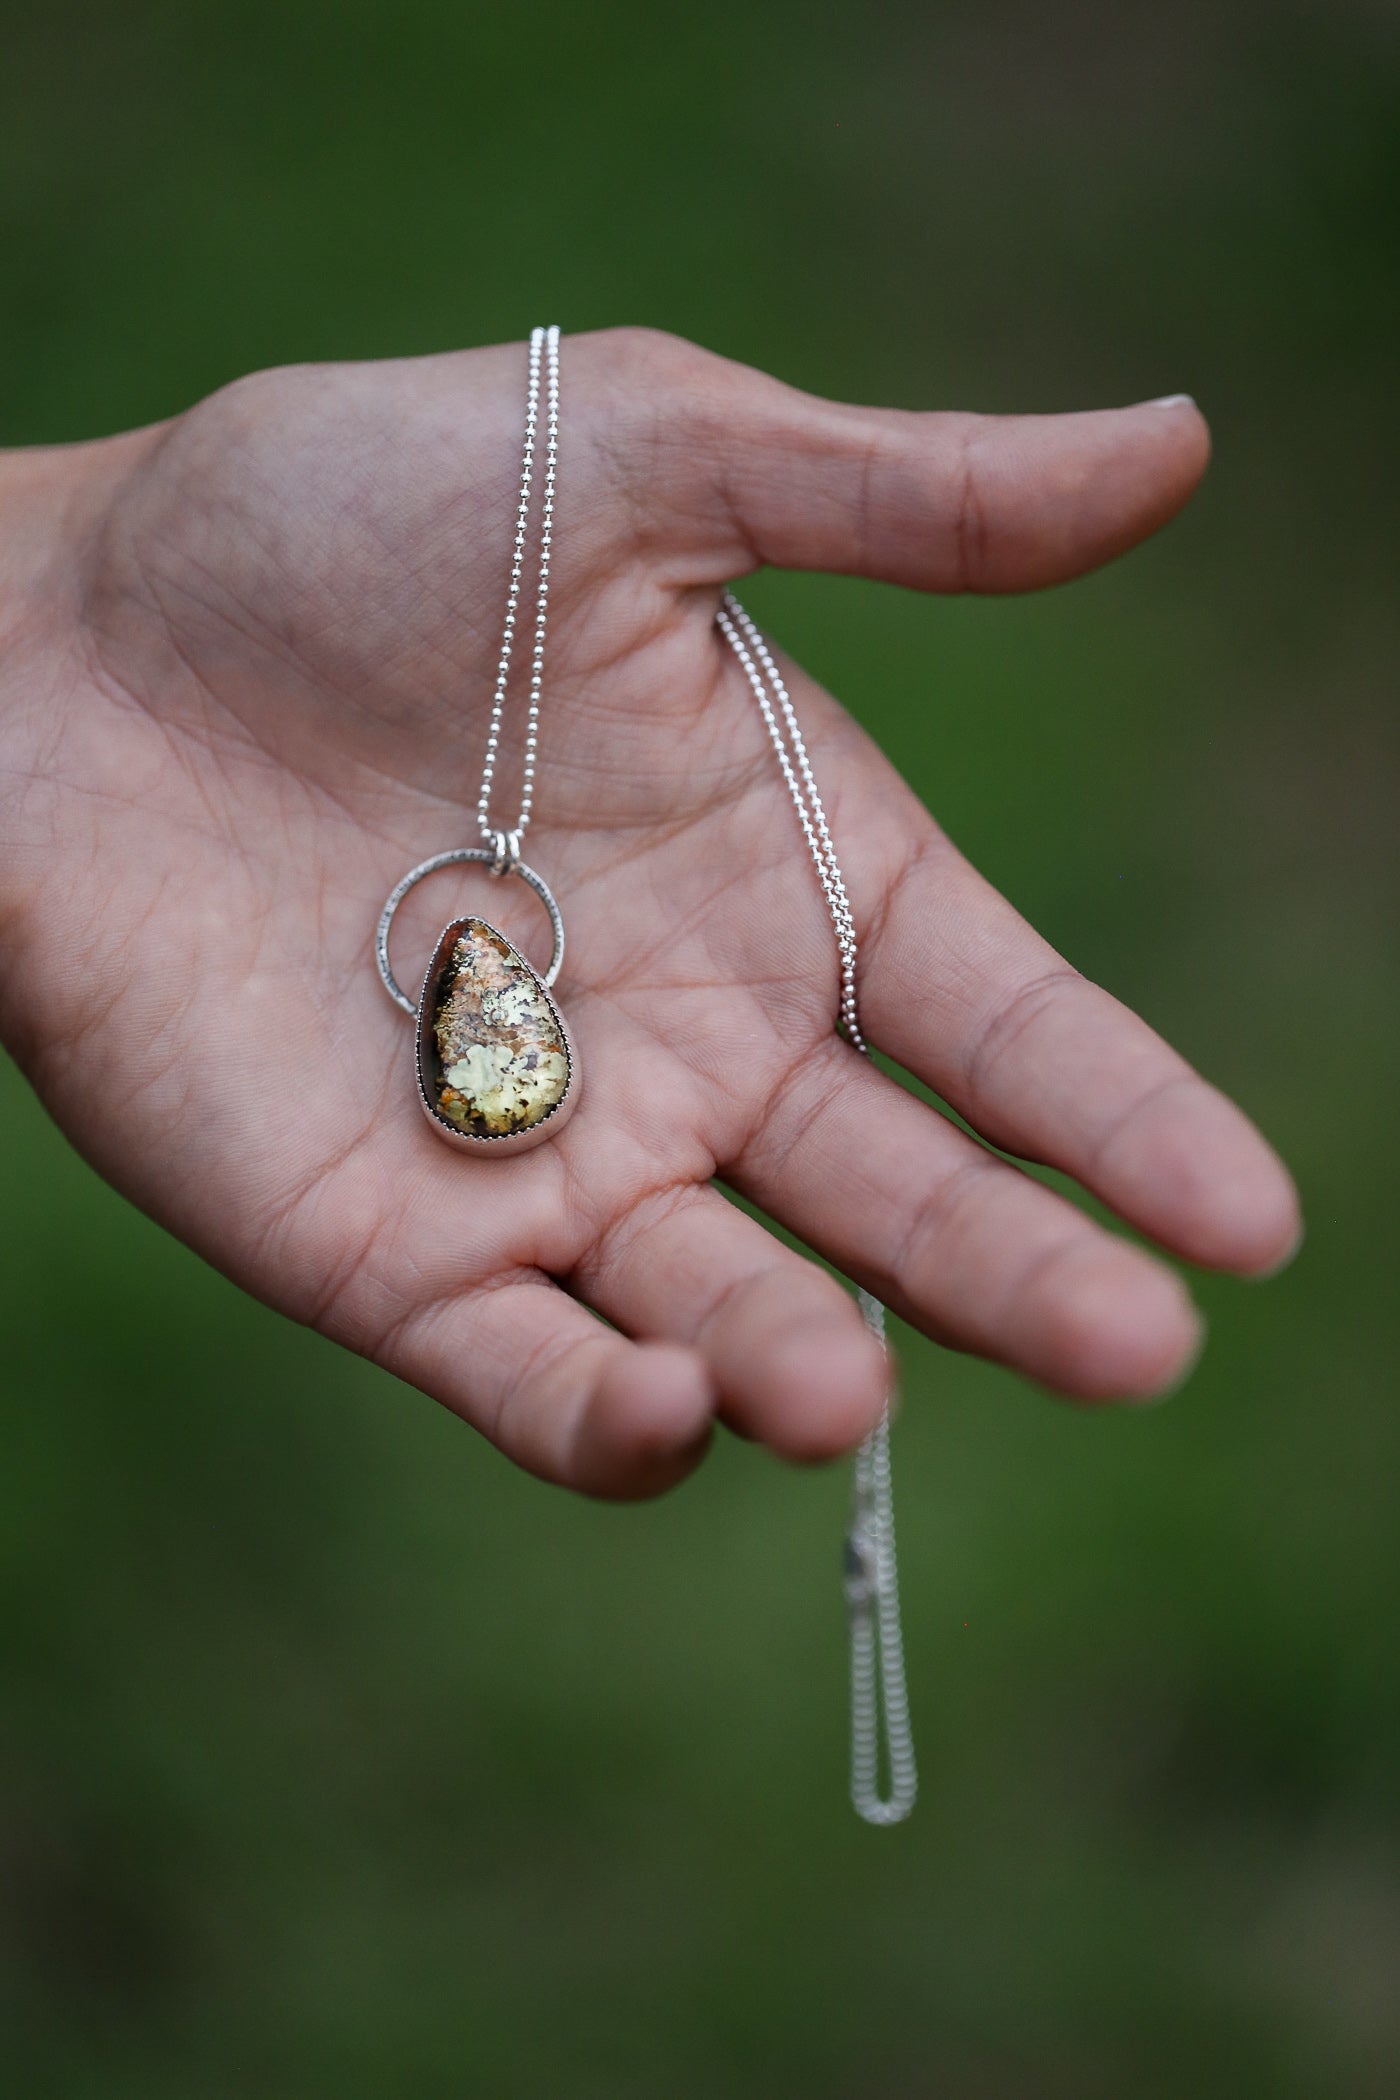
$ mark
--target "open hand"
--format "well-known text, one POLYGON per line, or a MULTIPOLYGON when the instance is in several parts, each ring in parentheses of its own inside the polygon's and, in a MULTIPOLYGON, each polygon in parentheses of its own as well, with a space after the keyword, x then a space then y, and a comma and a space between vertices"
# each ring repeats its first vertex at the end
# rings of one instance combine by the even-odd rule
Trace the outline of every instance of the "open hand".
MULTIPOLYGON (((722 585, 764 563, 859 573, 930 590, 1014 590, 1065 580, 1130 547, 1180 508, 1206 464, 1207 433, 1190 403, 1012 420, 832 406, 673 339, 627 329, 565 340, 556 550, 536 814, 526 848, 564 905, 570 946, 558 990, 585 1072, 579 1110, 557 1140, 513 1160, 463 1158, 433 1138, 415 1100, 410 1027, 379 987, 370 940, 383 895, 412 862, 476 837, 475 804, 512 536, 525 361, 520 344, 401 363, 287 369, 246 379, 155 431, 3 462, 0 565, 0 1024, 60 1126, 104 1175, 246 1288, 447 1402, 524 1466, 581 1490, 629 1496, 663 1488, 699 1459, 715 1417, 795 1458, 850 1448, 879 1416, 886 1371, 849 1295, 718 1193, 718 1176, 926 1332, 1086 1400, 1150 1395, 1180 1377, 1198 1331, 1181 1281, 875 1070, 833 1032, 837 960, 819 889, 750 693, 712 622, 722 585)), ((1213 1267, 1258 1273, 1284 1259, 1299 1230, 1290 1180, 1248 1121, 1125 1008, 1076 973, 969 867, 852 718, 787 664, 861 933, 863 1027, 998 1148, 1063 1169, 1170 1252, 1213 1267)), ((397 974, 412 984, 442 922, 479 910, 542 963, 548 930, 528 892, 461 869, 425 883, 399 916, 397 974)), ((502 751, 500 805, 514 794, 522 700, 502 751)))

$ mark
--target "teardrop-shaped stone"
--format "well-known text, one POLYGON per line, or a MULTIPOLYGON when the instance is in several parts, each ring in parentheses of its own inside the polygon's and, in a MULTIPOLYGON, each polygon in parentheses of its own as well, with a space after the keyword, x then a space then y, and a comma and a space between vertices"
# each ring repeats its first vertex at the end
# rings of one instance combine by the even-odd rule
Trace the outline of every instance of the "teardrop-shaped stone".
POLYGON ((562 1100, 570 1082, 569 1052, 558 1014, 540 979, 506 939, 485 921, 468 917, 447 929, 427 984, 420 1024, 420 1065, 426 1097, 437 1115, 463 1134, 480 1137, 513 1135, 540 1123, 562 1100))

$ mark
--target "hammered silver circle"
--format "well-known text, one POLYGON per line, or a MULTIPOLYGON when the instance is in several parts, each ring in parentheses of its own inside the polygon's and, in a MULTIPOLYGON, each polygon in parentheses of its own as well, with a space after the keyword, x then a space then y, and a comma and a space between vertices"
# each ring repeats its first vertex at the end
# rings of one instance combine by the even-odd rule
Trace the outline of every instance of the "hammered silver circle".
MULTIPOLYGON (((375 939, 375 957, 381 981, 396 1005, 412 1018, 417 1018, 417 1003, 403 992, 390 966, 388 948, 390 931, 399 906, 419 881, 442 868, 463 863, 479 863, 490 869, 497 857, 494 847, 455 848, 434 856, 410 870, 389 894, 379 919, 375 939)), ((549 914, 553 940, 551 963, 540 979, 546 988, 552 988, 559 974, 566 946, 562 914, 549 886, 537 872, 518 859, 503 872, 520 878, 535 892, 549 914)))

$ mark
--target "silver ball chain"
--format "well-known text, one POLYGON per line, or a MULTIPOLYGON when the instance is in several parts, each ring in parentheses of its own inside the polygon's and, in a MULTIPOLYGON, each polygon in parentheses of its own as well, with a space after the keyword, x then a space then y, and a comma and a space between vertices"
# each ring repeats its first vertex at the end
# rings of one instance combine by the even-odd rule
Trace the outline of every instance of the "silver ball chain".
MULTIPOLYGON (((849 1626, 851 1681, 851 1799, 858 1814, 869 1823, 890 1826, 910 1814, 917 1794, 917 1770, 908 1705, 899 1602, 891 1473, 889 1407, 855 1456, 851 1521, 845 1544, 844 1586, 849 1626), (886 1786, 881 1787, 882 1735, 886 1786)), ((848 1042, 867 1058, 871 1053, 860 1026, 856 992, 857 938, 848 895, 804 739, 783 678, 761 634, 732 593, 726 592, 715 619, 747 679, 762 716, 820 881, 837 940, 841 975, 840 1018, 848 1042)), ((858 1297, 866 1324, 886 1351, 884 1305, 862 1289, 858 1297)))
POLYGON ((530 338, 525 429, 515 536, 503 632, 477 807, 478 822, 484 839, 494 847, 493 873, 504 873, 519 860, 521 838, 530 821, 533 803, 539 719, 543 682, 559 420, 559 327, 535 327, 530 338), (530 514, 542 363, 545 369, 546 447, 533 647, 525 735, 520 812, 513 828, 506 830, 492 824, 490 807, 512 658, 530 514))
POLYGON ((855 983, 857 941, 853 918, 823 805, 789 694, 763 637, 732 593, 726 593, 717 620, 746 674, 765 723, 823 889, 838 944, 841 978, 840 1017, 848 1038, 857 1050, 869 1053, 860 1028, 855 983), (755 666, 754 658, 767 678, 767 689, 755 666), (775 700, 783 729, 773 709, 775 700))

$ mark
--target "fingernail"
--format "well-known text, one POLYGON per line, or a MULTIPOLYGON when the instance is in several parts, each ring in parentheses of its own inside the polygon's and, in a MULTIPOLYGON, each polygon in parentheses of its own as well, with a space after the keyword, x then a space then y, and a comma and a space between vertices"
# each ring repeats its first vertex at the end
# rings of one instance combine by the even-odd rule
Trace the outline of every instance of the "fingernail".
POLYGON ((1139 405, 1163 408, 1172 408, 1184 405, 1195 406, 1194 397, 1187 393, 1179 392, 1160 397, 1156 397, 1139 405))

